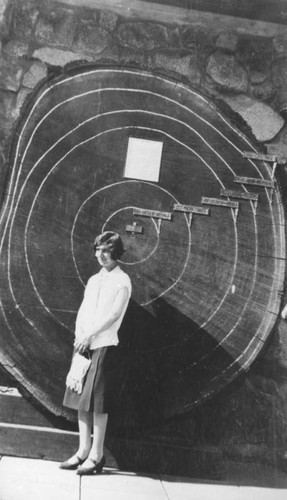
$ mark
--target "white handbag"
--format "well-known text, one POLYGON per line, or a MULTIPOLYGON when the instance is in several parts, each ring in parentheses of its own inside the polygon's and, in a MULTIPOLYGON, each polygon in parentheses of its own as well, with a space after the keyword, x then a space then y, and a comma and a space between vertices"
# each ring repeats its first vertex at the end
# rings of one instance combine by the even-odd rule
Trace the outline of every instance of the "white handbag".
POLYGON ((73 356, 71 366, 68 374, 66 378, 66 386, 71 389, 80 394, 82 393, 83 385, 86 375, 91 364, 91 359, 89 359, 77 352, 73 356))

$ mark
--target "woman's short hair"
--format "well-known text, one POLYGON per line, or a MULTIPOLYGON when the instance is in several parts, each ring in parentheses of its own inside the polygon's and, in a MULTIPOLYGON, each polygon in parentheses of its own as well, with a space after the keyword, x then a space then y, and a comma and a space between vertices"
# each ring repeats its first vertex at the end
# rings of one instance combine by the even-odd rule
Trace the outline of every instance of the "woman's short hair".
POLYGON ((106 231, 96 237, 94 244, 94 250, 96 251, 99 246, 103 245, 107 247, 110 251, 111 253, 111 257, 113 260, 117 260, 122 256, 124 252, 124 248, 122 240, 118 233, 111 231, 106 231))

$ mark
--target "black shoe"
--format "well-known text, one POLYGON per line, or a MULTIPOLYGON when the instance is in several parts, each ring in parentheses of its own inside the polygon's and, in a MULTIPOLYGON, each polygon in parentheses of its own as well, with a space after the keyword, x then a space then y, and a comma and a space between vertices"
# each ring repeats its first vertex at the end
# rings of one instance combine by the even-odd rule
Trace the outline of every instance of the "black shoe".
POLYGON ((81 459, 79 456, 75 455, 76 460, 75 463, 70 463, 69 460, 62 462, 59 467, 62 469, 67 470, 76 470, 85 460, 86 459, 81 459))
POLYGON ((81 465, 77 468, 77 472, 75 472, 79 475, 92 475, 95 473, 99 474, 101 473, 106 461, 104 455, 101 460, 98 462, 90 458, 86 459, 88 460, 94 465, 88 466, 81 466, 81 465))

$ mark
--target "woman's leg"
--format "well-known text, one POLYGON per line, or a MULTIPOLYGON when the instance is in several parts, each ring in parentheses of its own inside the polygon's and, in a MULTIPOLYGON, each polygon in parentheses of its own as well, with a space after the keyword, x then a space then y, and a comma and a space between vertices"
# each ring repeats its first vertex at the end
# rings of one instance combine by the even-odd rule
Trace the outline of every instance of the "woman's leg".
POLYGON ((84 463, 77 468, 77 474, 81 475, 98 473, 102 472, 102 469, 105 463, 105 458, 103 453, 104 447, 104 442, 106 429, 107 425, 108 415, 107 413, 101 414, 94 412, 93 437, 93 443, 88 456, 84 463))
POLYGON ((79 410, 78 415, 79 437, 79 446, 78 450, 76 454, 82 459, 88 456, 91 448, 91 437, 93 418, 93 413, 81 410, 79 410))
POLYGON ((88 457, 81 468, 83 470, 92 468, 95 469, 95 462, 101 466, 104 461, 102 461, 104 453, 104 443, 108 419, 108 413, 99 413, 102 409, 102 405, 100 402, 101 398, 104 398, 105 389, 103 363, 107 349, 106 347, 104 348, 100 348, 99 357, 99 362, 98 371, 94 385, 93 390, 95 392, 93 412, 93 440, 88 457))
POLYGON ((60 468, 65 469, 75 469, 86 459, 89 454, 91 446, 91 437, 92 425, 93 413, 85 411, 79 411, 78 414, 79 436, 79 445, 78 449, 75 454, 71 456, 67 461, 60 463, 60 468))
POLYGON ((102 459, 104 452, 104 443, 107 424, 108 418, 108 414, 106 413, 99 414, 94 412, 93 419, 93 442, 92 446, 90 450, 89 457, 97 462, 98 462, 102 459))

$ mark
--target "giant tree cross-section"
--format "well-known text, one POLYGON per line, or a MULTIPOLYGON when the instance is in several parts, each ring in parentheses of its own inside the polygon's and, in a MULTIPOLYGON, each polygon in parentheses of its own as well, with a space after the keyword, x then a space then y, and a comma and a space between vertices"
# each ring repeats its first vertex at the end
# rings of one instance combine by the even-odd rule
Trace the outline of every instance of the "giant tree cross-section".
POLYGON ((226 116, 206 97, 181 83, 162 76, 134 69, 82 67, 63 76, 48 81, 38 89, 23 115, 15 136, 8 179, 3 196, 1 215, 0 362, 34 398, 56 415, 73 417, 62 405, 65 380, 71 358, 75 318, 87 280, 98 268, 93 253, 94 236, 104 230, 115 230, 122 236, 126 250, 120 265, 131 276, 133 291, 127 314, 120 332, 120 346, 114 351, 111 375, 115 388, 116 402, 123 425, 157 421, 185 413, 215 394, 248 368, 264 346, 278 315, 283 288, 285 264, 284 214, 277 177, 269 162, 246 156, 245 152, 260 153, 253 140, 242 132, 236 120, 226 116))

